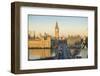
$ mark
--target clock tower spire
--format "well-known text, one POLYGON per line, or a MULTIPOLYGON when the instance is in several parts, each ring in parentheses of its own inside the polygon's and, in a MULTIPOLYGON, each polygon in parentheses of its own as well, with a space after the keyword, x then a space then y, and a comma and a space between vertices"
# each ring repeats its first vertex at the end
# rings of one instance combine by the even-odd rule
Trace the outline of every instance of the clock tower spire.
POLYGON ((58 39, 59 39, 59 31, 58 22, 56 22, 55 31, 55 38, 58 39))

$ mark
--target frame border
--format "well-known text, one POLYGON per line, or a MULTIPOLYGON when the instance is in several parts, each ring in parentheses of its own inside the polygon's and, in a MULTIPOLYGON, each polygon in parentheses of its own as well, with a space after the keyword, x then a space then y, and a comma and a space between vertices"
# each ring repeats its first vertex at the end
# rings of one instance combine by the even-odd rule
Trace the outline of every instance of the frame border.
POLYGON ((97 36, 98 31, 97 28, 98 28, 97 25, 97 7, 89 6, 71 5, 54 4, 43 3, 39 3, 23 2, 12 2, 11 5, 11 72, 15 74, 19 74, 32 73, 48 72, 53 72, 62 71, 66 71, 81 70, 96 69, 97 69, 98 64, 97 63, 97 56, 98 58, 97 53, 98 53, 97 50, 98 47, 97 42, 98 41, 97 36), (52 8, 56 8, 60 9, 58 8, 65 9, 72 9, 87 10, 93 10, 94 12, 94 17, 95 15, 94 22, 95 22, 94 25, 95 25, 94 28, 94 44, 95 42, 94 48, 95 46, 94 52, 95 50, 94 57, 94 65, 92 66, 86 66, 74 67, 70 67, 54 68, 39 69, 35 69, 31 70, 30 69, 24 70, 20 70, 20 7, 23 7, 21 6, 34 7, 39 7, 52 8))

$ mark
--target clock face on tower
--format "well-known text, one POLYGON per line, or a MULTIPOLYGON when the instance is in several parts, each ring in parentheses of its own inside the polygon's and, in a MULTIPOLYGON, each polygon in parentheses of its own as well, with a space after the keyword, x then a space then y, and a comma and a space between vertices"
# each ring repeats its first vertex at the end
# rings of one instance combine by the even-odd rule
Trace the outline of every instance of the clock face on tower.
POLYGON ((60 30, 56 29, 54 30, 57 32, 60 30))

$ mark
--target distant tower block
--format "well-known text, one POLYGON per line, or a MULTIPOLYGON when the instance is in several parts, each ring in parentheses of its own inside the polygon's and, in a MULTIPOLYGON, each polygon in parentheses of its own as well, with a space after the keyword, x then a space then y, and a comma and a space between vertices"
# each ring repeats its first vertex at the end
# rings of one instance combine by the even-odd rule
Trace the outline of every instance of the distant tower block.
POLYGON ((55 32, 55 38, 58 39, 59 39, 59 30, 58 23, 56 21, 55 32))

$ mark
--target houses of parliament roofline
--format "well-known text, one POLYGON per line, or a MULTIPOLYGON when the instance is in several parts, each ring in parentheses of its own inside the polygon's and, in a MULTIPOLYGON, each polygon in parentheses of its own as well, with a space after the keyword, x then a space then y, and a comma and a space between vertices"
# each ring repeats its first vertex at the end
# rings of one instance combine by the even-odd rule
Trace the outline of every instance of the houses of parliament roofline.
MULTIPOLYGON (((40 48, 40 47, 43 48, 51 48, 51 44, 52 36, 48 34, 45 32, 43 36, 41 33, 37 36, 36 36, 35 32, 31 32, 31 34, 29 34, 28 39, 28 47, 31 48, 31 47, 34 48, 34 47, 37 48, 35 47, 40 48)), ((68 36, 66 39, 67 39, 67 43, 70 44, 72 44, 78 41, 81 41, 81 37, 79 36, 68 36)), ((55 30, 53 40, 59 40, 64 39, 66 38, 64 37, 60 39, 59 35, 59 31, 58 22, 56 22, 55 26, 55 30)))

